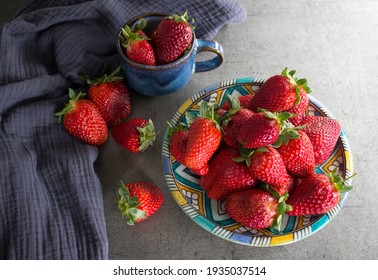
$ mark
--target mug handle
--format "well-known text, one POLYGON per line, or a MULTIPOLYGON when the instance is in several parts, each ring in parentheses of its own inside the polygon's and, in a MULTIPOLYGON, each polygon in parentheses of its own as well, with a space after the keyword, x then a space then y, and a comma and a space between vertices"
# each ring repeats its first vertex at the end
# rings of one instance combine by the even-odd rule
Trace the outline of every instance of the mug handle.
POLYGON ((203 72, 212 70, 218 67, 223 63, 224 57, 223 49, 222 45, 215 41, 211 40, 197 39, 197 53, 207 51, 215 53, 217 55, 213 58, 208 60, 203 61, 195 62, 195 72, 203 72))

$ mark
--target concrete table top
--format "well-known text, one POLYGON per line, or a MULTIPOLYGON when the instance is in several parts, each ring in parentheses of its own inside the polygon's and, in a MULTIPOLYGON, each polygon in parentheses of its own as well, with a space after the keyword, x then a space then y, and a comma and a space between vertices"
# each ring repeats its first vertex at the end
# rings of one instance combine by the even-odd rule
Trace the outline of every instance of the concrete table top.
POLYGON ((175 94, 163 97, 149 97, 132 93, 131 98, 133 109, 132 116, 151 118, 160 132, 154 145, 142 154, 131 154, 118 145, 112 138, 102 147, 95 167, 102 184, 109 242, 109 259, 116 259, 324 259, 378 259, 378 217, 377 204, 378 190, 375 180, 378 176, 377 162, 378 146, 373 143, 378 136, 377 121, 378 99, 375 94, 378 87, 378 2, 369 0, 353 1, 349 0, 285 1, 240 0, 248 12, 247 22, 225 26, 214 39, 223 45, 225 56, 224 62, 217 70, 195 74, 187 86, 175 94), (343 208, 325 228, 303 240, 289 245, 269 248, 243 246, 223 240, 198 226, 181 210, 171 195, 164 178, 161 161, 161 152, 163 137, 167 126, 166 122, 187 99, 205 87, 214 83, 238 77, 268 77, 279 73, 285 66, 297 70, 298 76, 307 78, 312 90, 312 95, 330 110, 346 132, 353 156, 354 170, 357 174, 353 181, 354 188, 350 193, 343 208), (158 185, 164 194, 165 200, 161 208, 147 220, 132 227, 127 225, 120 217, 115 202, 115 189, 120 179, 126 182, 149 180, 158 185))

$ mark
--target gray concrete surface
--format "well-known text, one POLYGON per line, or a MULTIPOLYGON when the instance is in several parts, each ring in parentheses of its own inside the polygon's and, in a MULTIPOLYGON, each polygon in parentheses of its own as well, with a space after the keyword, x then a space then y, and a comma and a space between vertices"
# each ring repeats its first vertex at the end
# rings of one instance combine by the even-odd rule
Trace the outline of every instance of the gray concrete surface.
MULTIPOLYGON (((171 96, 154 98, 132 94, 133 115, 153 119, 160 134, 155 144, 144 153, 136 155, 126 152, 111 139, 103 146, 95 168, 102 183, 110 249, 109 254, 111 259, 295 259, 378 259, 378 215, 377 206, 378 188, 374 179, 378 177, 377 163, 378 147, 374 144, 378 135, 377 122, 378 100, 376 96, 378 85, 378 1, 371 0, 347 1, 308 0, 286 1, 241 0, 248 13, 247 22, 227 26, 221 30, 215 39, 223 45, 225 52, 225 63, 215 71, 194 75, 190 83, 182 90, 171 96), (161 146, 167 122, 182 103, 201 89, 216 82, 238 77, 259 76, 269 76, 277 73, 287 66, 297 70, 299 75, 308 79, 315 98, 321 101, 338 119, 346 133, 352 150, 355 170, 358 174, 354 179, 354 188, 349 195, 346 203, 334 220, 319 232, 299 242, 281 247, 265 248, 249 247, 225 241, 202 229, 186 216, 173 199, 166 185, 161 166, 161 146), (148 220, 133 227, 128 226, 118 215, 115 203, 115 187, 120 179, 126 181, 151 180, 161 187, 166 199, 160 210, 148 220)), ((1 21, 15 10, 0 10, 1 21)), ((14 8, 24 1, 11 1, 14 8)))

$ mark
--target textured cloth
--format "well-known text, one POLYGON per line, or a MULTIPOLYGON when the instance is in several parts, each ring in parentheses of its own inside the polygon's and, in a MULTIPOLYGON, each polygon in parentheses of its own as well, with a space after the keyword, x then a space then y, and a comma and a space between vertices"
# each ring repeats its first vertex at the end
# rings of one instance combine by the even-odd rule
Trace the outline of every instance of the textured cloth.
POLYGON ((180 0, 146 1, 129 0, 63 1, 40 0, 28 2, 16 18, 2 26, 0 30, 0 187, 0 259, 108 259, 108 242, 100 181, 94 171, 94 163, 98 155, 98 148, 86 144, 70 136, 52 115, 61 109, 68 98, 68 87, 77 88, 83 85, 77 77, 81 74, 98 74, 104 62, 114 67, 120 62, 115 45, 116 34, 125 22, 138 14, 156 11, 167 13, 182 13, 187 10, 190 16, 195 18, 197 38, 211 39, 224 24, 244 21, 246 16, 245 11, 238 2, 227 0, 206 0, 184 1, 180 0))

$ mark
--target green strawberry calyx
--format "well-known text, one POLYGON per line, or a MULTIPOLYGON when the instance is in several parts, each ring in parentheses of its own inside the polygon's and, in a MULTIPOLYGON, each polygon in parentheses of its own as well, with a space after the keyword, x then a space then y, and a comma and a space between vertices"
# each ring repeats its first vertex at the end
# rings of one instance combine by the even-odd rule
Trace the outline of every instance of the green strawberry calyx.
POLYGON ((223 126, 227 126, 230 121, 231 121, 231 117, 237 113, 240 109, 241 108, 240 101, 237 96, 232 98, 228 95, 226 95, 226 100, 230 107, 230 109, 223 114, 222 115, 219 119, 219 123, 223 126))
POLYGON ((186 122, 188 127, 193 123, 195 119, 200 118, 207 118, 211 120, 216 126, 217 129, 221 130, 220 119, 219 115, 215 112, 219 109, 219 105, 215 103, 205 102, 207 101, 203 100, 200 106, 198 115, 196 115, 188 111, 185 115, 186 122))
POLYGON ((120 181, 118 186, 117 193, 117 203, 119 211, 122 217, 126 220, 127 224, 132 225, 134 225, 136 220, 142 219, 146 219, 147 218, 146 214, 143 210, 139 209, 140 203, 137 196, 130 196, 130 194, 129 190, 122 181, 120 181))
POLYGON ((157 134, 155 130, 154 125, 151 119, 149 119, 148 124, 143 127, 137 127, 137 129, 139 133, 139 139, 140 145, 139 149, 141 152, 145 151, 148 147, 153 145, 153 143, 156 139, 156 136, 157 134))
POLYGON ((97 85, 101 83, 108 83, 118 81, 122 81, 124 76, 120 75, 120 73, 121 67, 119 66, 114 70, 112 71, 114 72, 109 73, 109 66, 108 64, 104 64, 102 74, 100 77, 93 77, 84 75, 80 76, 79 75, 80 80, 84 81, 89 85, 97 85))
POLYGON ((128 48, 133 41, 137 41, 150 40, 150 38, 144 35, 139 34, 137 31, 142 29, 134 30, 132 28, 131 28, 127 25, 126 25, 122 28, 121 29, 121 33, 119 39, 121 44, 125 49, 128 48))
POLYGON ((79 92, 77 95, 76 92, 71 88, 69 88, 69 102, 65 104, 65 107, 60 111, 53 115, 58 117, 58 121, 60 124, 63 120, 63 116, 70 113, 74 108, 75 104, 77 101, 87 95, 85 94, 87 93, 79 92))
POLYGON ((344 179, 340 174, 339 176, 339 170, 340 169, 336 168, 329 173, 327 173, 327 175, 331 182, 340 193, 344 193, 349 191, 354 187, 345 183, 357 174, 356 173, 349 177, 344 179))
POLYGON ((192 30, 196 29, 195 28, 194 24, 193 26, 195 20, 193 17, 189 23, 189 17, 187 11, 185 11, 181 16, 177 14, 174 14, 167 17, 165 18, 173 20, 177 22, 183 22, 189 25, 192 30))
POLYGON ((289 82, 295 86, 296 96, 297 96, 295 104, 297 105, 300 101, 300 87, 308 94, 312 93, 311 92, 311 90, 307 83, 307 79, 302 78, 300 79, 296 77, 295 76, 296 70, 294 70, 288 71, 288 70, 287 66, 281 73, 281 75, 287 78, 288 78, 289 82))
POLYGON ((173 134, 179 131, 183 131, 188 129, 187 128, 185 124, 184 123, 180 123, 176 126, 175 126, 168 121, 167 120, 168 128, 168 141, 172 136, 173 134))
POLYGON ((239 149, 240 157, 233 158, 233 161, 238 162, 245 162, 248 167, 250 166, 251 162, 251 158, 253 154, 260 152, 267 152, 269 151, 267 147, 261 147, 256 149, 246 148, 241 148, 239 149))
POLYGON ((281 127, 280 132, 278 138, 275 143, 272 144, 273 147, 278 148, 283 144, 287 145, 288 144, 290 140, 300 138, 300 135, 298 131, 303 129, 307 126, 305 125, 296 127, 289 122, 285 122, 281 127))
POLYGON ((281 232, 281 229, 282 217, 287 211, 291 211, 292 210, 292 206, 286 203, 286 202, 288 198, 289 194, 287 193, 281 196, 279 194, 275 188, 268 184, 263 183, 265 184, 260 184, 258 187, 268 192, 275 198, 278 200, 278 205, 277 203, 276 209, 278 214, 274 221, 272 223, 270 227, 271 230, 276 230, 280 232, 281 232))

